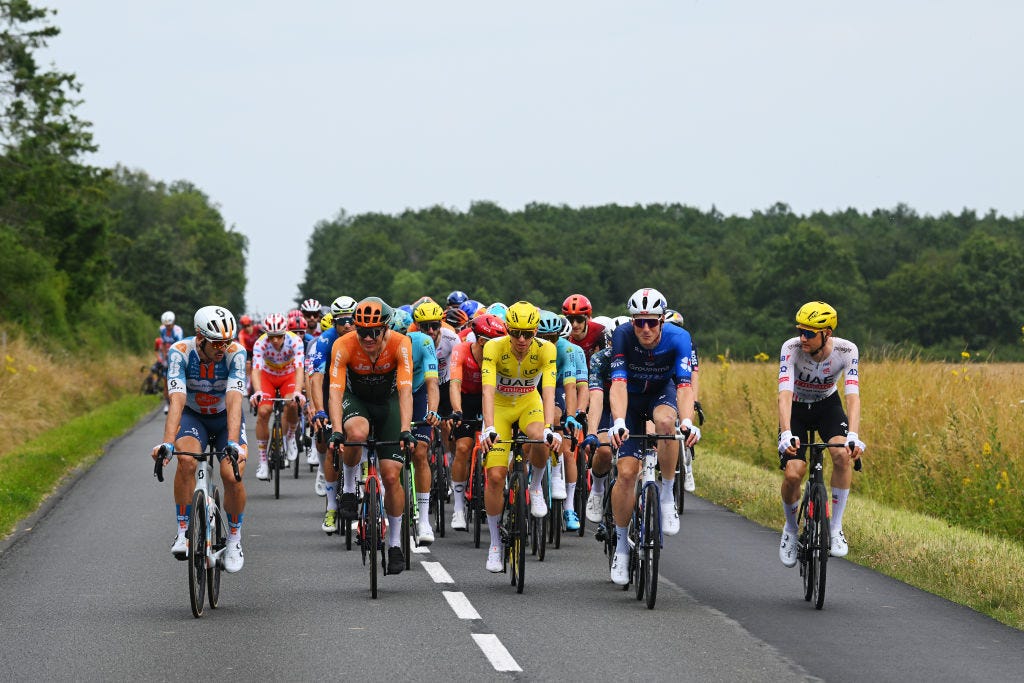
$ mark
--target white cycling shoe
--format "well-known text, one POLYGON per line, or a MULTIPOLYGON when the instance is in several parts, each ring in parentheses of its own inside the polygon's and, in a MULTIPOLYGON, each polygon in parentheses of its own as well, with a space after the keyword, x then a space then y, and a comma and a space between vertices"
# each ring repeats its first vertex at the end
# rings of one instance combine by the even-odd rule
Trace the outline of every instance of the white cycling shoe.
POLYGON ((535 491, 531 490, 529 493, 530 497, 530 505, 531 515, 538 518, 542 518, 546 516, 548 512, 548 509, 544 495, 540 490, 535 491))
POLYGON ((177 535, 172 545, 171 550, 172 554, 176 559, 181 560, 187 559, 188 553, 188 543, 186 535, 177 535))
POLYGON ((316 476, 314 487, 315 492, 317 496, 322 497, 326 497, 326 482, 324 474, 322 472, 318 472, 316 476))
POLYGON ((674 501, 669 503, 660 503, 661 515, 662 531, 664 535, 671 536, 678 534, 680 527, 680 522, 678 512, 674 501))
POLYGON ((610 573, 610 577, 612 582, 617 585, 623 586, 629 584, 629 554, 616 552, 613 557, 610 573))
POLYGON ((695 484, 694 477, 691 471, 685 473, 683 488, 686 492, 691 492, 691 493, 695 491, 695 484))
POLYGON ((242 550, 240 541, 230 541, 229 539, 224 555, 224 570, 230 573, 235 573, 242 569, 244 562, 244 556, 242 550))
POLYGON ((591 492, 588 497, 585 514, 588 521, 595 523, 601 523, 603 515, 603 493, 597 493, 591 492))
POLYGON ((417 537, 417 544, 423 546, 428 546, 432 544, 434 540, 434 534, 429 522, 429 521, 424 523, 422 522, 418 524, 417 537))
POLYGON ((315 448, 311 448, 307 455, 307 464, 313 466, 317 466, 320 464, 319 459, 319 453, 315 448))
POLYGON ((486 567, 487 571, 494 573, 500 573, 503 571, 502 552, 502 547, 490 546, 488 552, 486 567))
POLYGON ((269 481, 270 479, 269 466, 267 461, 261 461, 259 464, 256 475, 258 480, 269 481))
POLYGON ((289 462, 293 462, 297 459, 298 453, 298 445, 293 434, 293 437, 286 440, 286 457, 289 462))
POLYGON ((553 500, 565 500, 567 496, 566 482, 565 482, 564 478, 552 476, 551 481, 551 495, 553 500))
POLYGON ((831 534, 830 555, 834 557, 845 557, 848 553, 849 549, 847 541, 842 530, 841 529, 831 534))
POLYGON ((782 535, 779 550, 779 558, 783 565, 787 567, 792 567, 796 565, 797 561, 797 545, 796 532, 790 532, 784 529, 782 535))
POLYGON ((467 520, 465 512, 461 510, 454 510, 451 521, 451 528, 454 530, 467 530, 467 520))

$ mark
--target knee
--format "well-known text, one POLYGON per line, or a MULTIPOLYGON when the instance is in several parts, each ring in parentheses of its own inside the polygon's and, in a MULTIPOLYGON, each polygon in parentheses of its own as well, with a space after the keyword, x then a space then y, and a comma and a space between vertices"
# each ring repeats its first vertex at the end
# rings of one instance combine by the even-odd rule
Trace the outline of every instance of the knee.
POLYGON ((489 487, 504 487, 505 473, 498 468, 492 468, 487 471, 487 479, 489 487))
POLYGON ((197 468, 197 463, 192 457, 182 457, 180 455, 177 459, 176 472, 181 474, 181 476, 190 477, 194 476, 197 468))

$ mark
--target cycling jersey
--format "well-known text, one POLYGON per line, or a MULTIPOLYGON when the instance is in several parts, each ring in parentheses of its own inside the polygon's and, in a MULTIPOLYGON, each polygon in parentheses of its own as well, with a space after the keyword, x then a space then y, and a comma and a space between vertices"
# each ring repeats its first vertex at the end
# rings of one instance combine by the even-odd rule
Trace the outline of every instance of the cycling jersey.
MULTIPOLYGON (((409 332, 408 336, 411 342, 413 367, 412 389, 414 393, 424 385, 427 378, 438 378, 438 360, 436 356, 433 340, 427 335, 421 332, 409 332)), ((420 419, 415 414, 414 410, 414 419, 420 419)))
POLYGON ((261 335, 254 345, 252 363, 253 371, 261 370, 267 374, 274 376, 286 376, 303 367, 305 351, 302 339, 298 335, 287 331, 284 335, 284 342, 279 350, 275 349, 266 333, 261 335))
POLYGON ((577 381, 577 359, 575 349, 579 349, 564 338, 559 337, 555 342, 556 350, 556 387, 563 387, 570 385, 574 385, 577 381))
POLYGON ((438 375, 439 381, 442 385, 450 380, 450 358, 454 347, 463 342, 451 327, 442 327, 440 331, 440 338, 436 345, 436 353, 438 368, 438 375))
POLYGON ((481 367, 481 385, 496 386, 496 397, 500 396, 513 400, 520 396, 538 390, 541 385, 556 387, 556 349, 554 345, 534 336, 522 361, 516 359, 513 353, 509 335, 488 341, 484 346, 481 367))
POLYGON ((226 350, 222 361, 203 363, 196 348, 196 337, 174 343, 168 351, 167 393, 186 393, 186 407, 200 414, 212 415, 226 410, 225 392, 234 391, 244 394, 246 379, 245 375, 246 355, 244 348, 236 342, 232 342, 226 350))
POLYGON ((333 342, 340 336, 336 328, 332 327, 318 337, 311 355, 311 359, 312 373, 326 373, 326 368, 328 359, 333 342))
POLYGON ((587 383, 589 374, 587 357, 585 351, 577 344, 569 342, 570 347, 575 363, 575 378, 577 383, 587 383))
POLYGON ((587 363, 595 352, 603 347, 603 337, 605 330, 604 326, 591 320, 588 320, 586 333, 581 339, 571 338, 570 341, 577 345, 583 350, 587 363))
POLYGON ((793 392, 793 401, 807 403, 823 400, 836 392, 839 379, 843 378, 845 395, 859 394, 859 354, 857 346, 850 341, 832 336, 833 346, 832 352, 820 362, 816 362, 802 350, 800 337, 795 337, 786 341, 782 346, 780 356, 780 367, 778 381, 780 392, 786 390, 793 392))
POLYGON ((165 349, 169 348, 173 344, 184 339, 182 328, 177 325, 171 326, 160 326, 158 333, 165 349))
POLYGON ((677 387, 689 386, 691 382, 692 362, 692 347, 689 332, 672 325, 662 325, 661 337, 655 349, 646 349, 641 346, 632 325, 618 326, 613 335, 611 374, 612 381, 626 381, 629 393, 659 394, 670 380, 674 380, 677 387))
POLYGON ((451 381, 459 381, 461 394, 480 394, 482 390, 480 363, 477 362, 472 352, 472 342, 463 342, 454 348, 451 357, 451 381))
POLYGON ((330 389, 351 393, 360 399, 371 402, 384 402, 399 388, 407 387, 411 392, 413 371, 412 362, 412 344, 407 336, 391 331, 385 332, 382 346, 376 361, 372 360, 360 346, 356 330, 341 336, 331 349, 330 376, 330 389))
POLYGON ((598 351, 591 357, 589 370, 588 385, 591 390, 600 390, 608 392, 611 384, 611 349, 606 348, 598 351))

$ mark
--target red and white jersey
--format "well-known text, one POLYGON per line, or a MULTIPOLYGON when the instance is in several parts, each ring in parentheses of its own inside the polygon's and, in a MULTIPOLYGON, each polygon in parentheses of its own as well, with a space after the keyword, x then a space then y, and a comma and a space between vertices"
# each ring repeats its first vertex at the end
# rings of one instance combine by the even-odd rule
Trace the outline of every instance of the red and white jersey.
POLYGON ((839 382, 843 382, 845 395, 859 394, 859 354, 857 346, 852 342, 836 337, 832 337, 833 351, 819 362, 815 361, 801 349, 800 337, 795 337, 786 341, 781 348, 778 384, 780 392, 786 390, 793 392, 795 401, 806 403, 817 402, 830 396, 837 391, 839 382))
POLYGON ((284 341, 280 350, 274 348, 267 334, 262 334, 253 346, 252 365, 254 371, 261 369, 268 374, 276 376, 286 376, 303 367, 305 357, 303 339, 291 332, 285 332, 284 341))

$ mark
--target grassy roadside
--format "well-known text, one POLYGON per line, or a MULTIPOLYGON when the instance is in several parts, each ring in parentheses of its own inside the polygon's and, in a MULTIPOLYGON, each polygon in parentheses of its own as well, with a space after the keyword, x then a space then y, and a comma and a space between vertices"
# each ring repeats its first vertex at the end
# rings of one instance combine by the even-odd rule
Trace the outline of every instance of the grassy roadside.
POLYGON ((157 396, 126 395, 53 429, 42 432, 38 437, 0 455, 0 538, 6 538, 13 530, 18 521, 36 510, 42 501, 55 490, 66 476, 77 467, 91 465, 103 452, 105 445, 131 428, 142 416, 156 407, 161 399, 157 396))
MULTIPOLYGON (((1014 628, 1024 629, 1024 545, 954 525, 933 517, 892 508, 858 495, 855 484, 844 518, 844 530, 851 544, 847 559, 988 615, 1014 628)), ((699 495, 767 527, 781 529, 783 519, 779 495, 781 475, 704 449, 699 451, 694 467, 699 495)))

